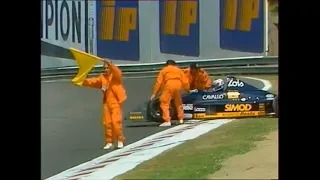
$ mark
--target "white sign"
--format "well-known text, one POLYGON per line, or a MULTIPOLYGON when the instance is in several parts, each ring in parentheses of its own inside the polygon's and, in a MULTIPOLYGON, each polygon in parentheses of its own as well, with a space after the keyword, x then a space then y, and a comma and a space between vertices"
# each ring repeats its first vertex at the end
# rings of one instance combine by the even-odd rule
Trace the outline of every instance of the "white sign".
POLYGON ((194 116, 192 114, 188 113, 184 113, 184 119, 190 119, 194 116))
POLYGON ((228 82, 228 87, 243 87, 244 85, 244 83, 238 79, 236 81, 232 79, 228 82))
POLYGON ((183 104, 183 110, 193 110, 193 104, 183 104))
MULTIPOLYGON (((73 47, 85 51, 89 51, 89 40, 88 36, 92 36, 88 34, 89 28, 89 23, 85 19, 89 19, 89 15, 88 8, 86 11, 85 8, 86 8, 85 3, 88 3, 88 1, 82 0, 46 0, 41 2, 41 9, 42 13, 41 20, 41 40, 66 48, 73 47)), ((94 24, 91 22, 91 26, 94 24)))
POLYGON ((202 98, 204 100, 210 100, 215 99, 215 100, 219 99, 223 99, 224 98, 224 94, 213 94, 211 95, 203 95, 202 98))
POLYGON ((267 94, 266 97, 269 98, 273 98, 275 96, 272 94, 267 94))
POLYGON ((194 112, 205 112, 207 110, 204 108, 195 108, 194 112))

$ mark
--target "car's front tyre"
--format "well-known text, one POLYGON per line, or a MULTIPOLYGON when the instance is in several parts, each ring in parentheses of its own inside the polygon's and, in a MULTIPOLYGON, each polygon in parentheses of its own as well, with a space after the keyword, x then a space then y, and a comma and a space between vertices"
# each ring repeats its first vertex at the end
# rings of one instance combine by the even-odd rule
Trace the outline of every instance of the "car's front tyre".
POLYGON ((278 109, 278 96, 280 95, 276 95, 276 96, 273 101, 273 107, 275 114, 276 117, 278 117, 279 110, 278 109))
MULTIPOLYGON (((158 122, 163 122, 162 117, 162 111, 160 107, 160 103, 159 99, 155 99, 155 100, 149 102, 147 112, 148 116, 148 120, 158 122)), ((174 108, 173 103, 170 104, 170 110, 169 108, 171 118, 172 120, 176 120, 177 119, 176 114, 177 114, 176 111, 175 106, 174 108)))

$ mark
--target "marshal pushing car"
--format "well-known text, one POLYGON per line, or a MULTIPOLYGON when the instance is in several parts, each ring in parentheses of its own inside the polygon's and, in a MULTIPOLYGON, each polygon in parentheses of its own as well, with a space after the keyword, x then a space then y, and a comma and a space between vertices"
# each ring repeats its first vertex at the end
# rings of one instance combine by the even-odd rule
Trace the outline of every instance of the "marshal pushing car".
MULTIPOLYGON (((211 89, 207 91, 194 91, 190 93, 182 94, 183 107, 184 111, 184 120, 209 120, 223 118, 255 117, 264 116, 271 116, 275 114, 274 106, 276 94, 261 90, 235 77, 230 76, 225 79, 219 79, 215 80, 211 89)), ((134 121, 139 121, 143 120, 161 122, 161 113, 159 98, 158 96, 157 98, 144 104, 144 105, 135 111, 131 112, 127 115, 126 119, 134 121)), ((170 108, 170 113, 172 120, 177 120, 176 111, 172 101, 170 108)))

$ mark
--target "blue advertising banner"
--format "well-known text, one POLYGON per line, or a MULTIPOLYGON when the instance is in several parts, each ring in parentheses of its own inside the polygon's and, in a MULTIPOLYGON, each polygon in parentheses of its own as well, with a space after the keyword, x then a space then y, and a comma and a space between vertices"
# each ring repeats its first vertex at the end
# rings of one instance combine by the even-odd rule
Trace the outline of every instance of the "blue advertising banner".
POLYGON ((159 12, 160 34, 160 52, 162 53, 179 55, 192 56, 199 56, 199 0, 171 0, 169 1, 159 1, 159 12))
POLYGON ((220 48, 223 49, 237 51, 256 53, 264 53, 264 15, 265 11, 264 6, 264 0, 220 0, 220 48))
POLYGON ((139 61, 139 36, 138 9, 138 0, 125 1, 117 0, 100 0, 96 1, 97 23, 97 54, 99 57, 122 60, 126 60, 139 61))

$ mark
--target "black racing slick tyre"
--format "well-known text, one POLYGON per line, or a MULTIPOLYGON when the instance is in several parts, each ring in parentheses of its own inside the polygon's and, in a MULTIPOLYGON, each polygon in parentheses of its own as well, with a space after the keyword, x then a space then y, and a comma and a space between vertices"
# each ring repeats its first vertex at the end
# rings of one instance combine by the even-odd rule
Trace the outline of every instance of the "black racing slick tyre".
MULTIPOLYGON (((159 99, 155 99, 155 100, 149 102, 148 105, 147 113, 148 115, 148 120, 151 121, 159 122, 163 122, 162 117, 162 111, 160 107, 160 103, 159 99)), ((176 120, 177 119, 176 115, 176 111, 173 105, 173 103, 170 104, 170 110, 169 108, 171 118, 172 120, 176 120)))
POLYGON ((161 115, 159 103, 158 99, 151 101, 149 101, 147 109, 148 121, 162 122, 161 121, 161 115))
POLYGON ((273 108, 275 113, 275 117, 278 117, 279 113, 278 106, 278 96, 280 95, 277 95, 273 101, 273 108))

